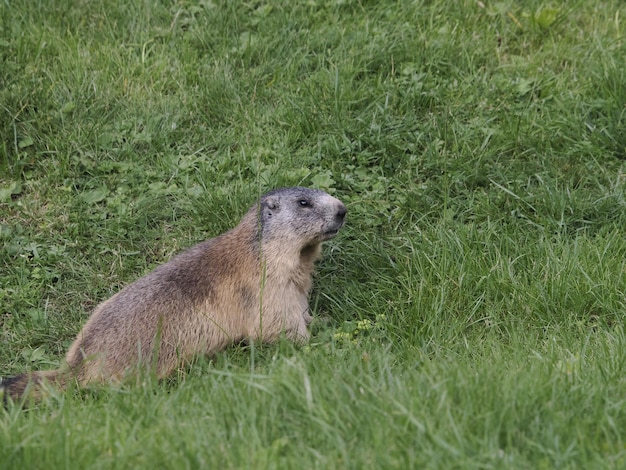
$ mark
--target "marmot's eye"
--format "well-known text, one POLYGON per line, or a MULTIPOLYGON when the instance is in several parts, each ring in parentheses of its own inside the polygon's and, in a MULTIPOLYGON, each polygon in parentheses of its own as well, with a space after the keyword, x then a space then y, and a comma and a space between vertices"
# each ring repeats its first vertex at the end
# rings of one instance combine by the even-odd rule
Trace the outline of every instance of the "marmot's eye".
POLYGON ((298 201, 301 207, 311 206, 310 205, 309 201, 305 199, 301 199, 298 201))

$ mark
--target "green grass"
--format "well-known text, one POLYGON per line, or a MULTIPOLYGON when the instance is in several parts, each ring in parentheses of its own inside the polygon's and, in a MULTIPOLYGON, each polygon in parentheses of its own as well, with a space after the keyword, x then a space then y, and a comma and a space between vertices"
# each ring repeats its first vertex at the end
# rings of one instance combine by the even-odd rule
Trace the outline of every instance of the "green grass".
POLYGON ((311 301, 316 316, 311 344, 298 349, 288 344, 251 348, 233 347, 211 361, 200 359, 184 374, 161 383, 67 391, 27 410, 12 406, 0 412, 0 460, 2 468, 614 468, 626 467, 626 237, 626 77, 625 6, 620 0, 573 2, 379 1, 240 2, 206 1, 4 1, 0 12, 0 374, 56 367, 94 305, 179 251, 234 226, 261 191, 296 184, 324 188, 349 205, 348 224, 339 236, 325 245, 311 301))

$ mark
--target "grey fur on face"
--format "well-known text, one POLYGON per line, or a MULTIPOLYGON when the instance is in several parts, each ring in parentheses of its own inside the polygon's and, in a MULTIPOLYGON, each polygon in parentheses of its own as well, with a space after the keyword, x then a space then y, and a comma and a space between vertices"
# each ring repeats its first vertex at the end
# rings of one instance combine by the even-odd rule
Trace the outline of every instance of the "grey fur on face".
POLYGON ((264 195, 260 200, 261 212, 262 239, 268 240, 277 233, 272 230, 272 226, 279 224, 283 227, 288 225, 291 229, 293 237, 302 241, 304 246, 312 242, 321 241, 330 238, 336 234, 343 224, 347 210, 343 203, 320 190, 301 187, 293 187, 274 190, 264 195))

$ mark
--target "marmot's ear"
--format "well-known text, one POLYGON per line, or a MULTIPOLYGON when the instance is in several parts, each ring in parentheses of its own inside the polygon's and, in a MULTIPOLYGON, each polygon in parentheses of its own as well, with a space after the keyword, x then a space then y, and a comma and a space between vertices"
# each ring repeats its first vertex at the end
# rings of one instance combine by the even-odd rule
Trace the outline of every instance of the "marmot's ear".
POLYGON ((268 197, 264 202, 265 207, 271 211, 278 211, 279 207, 279 203, 278 200, 272 197, 268 197))

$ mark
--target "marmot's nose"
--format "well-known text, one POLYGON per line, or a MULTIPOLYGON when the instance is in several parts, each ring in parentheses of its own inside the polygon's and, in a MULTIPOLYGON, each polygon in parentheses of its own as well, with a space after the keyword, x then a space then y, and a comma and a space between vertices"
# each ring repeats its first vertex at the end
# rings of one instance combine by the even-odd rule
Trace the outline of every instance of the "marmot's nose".
POLYGON ((335 216, 336 219, 342 221, 344 218, 347 212, 347 210, 344 204, 342 203, 340 203, 337 208, 335 216))

